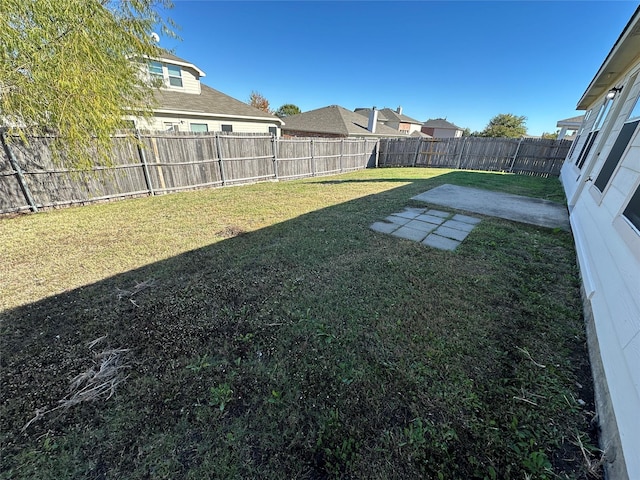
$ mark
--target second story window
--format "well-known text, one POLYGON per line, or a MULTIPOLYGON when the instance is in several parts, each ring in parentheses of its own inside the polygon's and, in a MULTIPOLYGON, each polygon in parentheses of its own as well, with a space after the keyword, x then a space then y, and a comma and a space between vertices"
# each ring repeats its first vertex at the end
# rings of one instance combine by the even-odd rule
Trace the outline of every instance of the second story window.
POLYGON ((151 61, 149 64, 149 73, 153 82, 162 84, 164 80, 163 69, 162 63, 155 61, 151 61))
POLYGON ((182 87, 183 83, 181 75, 181 67, 174 65, 167 65, 168 74, 169 78, 169 85, 176 87, 182 87))

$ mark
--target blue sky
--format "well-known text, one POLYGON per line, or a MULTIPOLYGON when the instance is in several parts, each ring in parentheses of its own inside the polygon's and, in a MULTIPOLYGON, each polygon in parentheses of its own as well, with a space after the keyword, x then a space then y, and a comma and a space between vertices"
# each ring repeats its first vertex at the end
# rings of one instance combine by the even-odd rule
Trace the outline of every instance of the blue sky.
POLYGON ((527 116, 528 133, 532 135, 555 131, 557 120, 577 115, 576 104, 639 4, 633 1, 469 1, 361 1, 351 2, 329 1, 240 1, 174 0, 174 8, 167 13, 181 28, 178 32, 182 41, 162 37, 161 46, 190 61, 206 72, 204 83, 242 101, 248 101, 251 91, 257 91, 267 98, 274 109, 285 103, 293 103, 305 111, 336 104, 352 110, 358 107, 403 107, 403 113, 420 121, 442 117, 463 128, 481 131, 493 116, 504 112, 527 116))

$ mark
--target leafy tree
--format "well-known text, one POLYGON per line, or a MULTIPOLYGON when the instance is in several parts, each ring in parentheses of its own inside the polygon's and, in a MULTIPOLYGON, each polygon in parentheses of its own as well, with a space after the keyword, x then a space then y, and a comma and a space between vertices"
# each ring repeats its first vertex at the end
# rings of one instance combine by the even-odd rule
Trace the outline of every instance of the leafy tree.
POLYGON ((249 104, 254 107, 267 113, 271 114, 272 112, 270 108, 269 101, 262 95, 256 91, 252 91, 249 100, 249 104))
POLYGON ((462 135, 464 137, 470 137, 472 134, 471 130, 468 128, 464 128, 462 135))
POLYGON ((557 139, 559 134, 559 131, 557 131, 552 133, 544 132, 542 133, 541 138, 546 139, 557 139))
POLYGON ((171 30, 172 22, 161 18, 158 10, 172 6, 169 0, 54 0, 1 0, 0 5, 0 124, 8 129, 10 134, 18 134, 25 140, 31 134, 56 133, 52 146, 55 158, 67 167, 88 168, 94 164, 109 164, 108 155, 112 145, 110 135, 127 125, 124 115, 150 115, 153 104, 153 87, 141 72, 145 57, 156 57, 161 52, 152 35, 154 29, 175 37, 171 30))
POLYGON ((284 117, 301 113, 301 111, 299 107, 293 104, 285 104, 281 106, 280 106, 278 110, 274 113, 279 117, 284 117))
POLYGON ((480 132, 480 136, 485 137, 499 137, 518 138, 524 136, 527 132, 525 116, 517 116, 513 114, 498 114, 490 120, 488 124, 482 132, 480 132))

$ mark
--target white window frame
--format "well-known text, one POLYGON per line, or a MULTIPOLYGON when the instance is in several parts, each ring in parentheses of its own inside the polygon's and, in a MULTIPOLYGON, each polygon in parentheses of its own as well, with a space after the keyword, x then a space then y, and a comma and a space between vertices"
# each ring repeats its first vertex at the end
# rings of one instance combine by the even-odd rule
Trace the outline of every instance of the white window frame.
POLYGON ((182 70, 180 66, 172 64, 166 64, 167 72, 167 86, 171 88, 183 88, 184 85, 182 77, 182 70), (171 72, 173 68, 174 72, 177 68, 177 75, 171 72), (177 82, 175 84, 171 82, 177 82))
POLYGON ((190 124, 190 131, 196 133, 205 133, 209 131, 209 128, 207 123, 203 123, 193 122, 191 123, 190 124), (195 126, 203 126, 206 128, 203 130, 193 130, 194 125, 195 126))

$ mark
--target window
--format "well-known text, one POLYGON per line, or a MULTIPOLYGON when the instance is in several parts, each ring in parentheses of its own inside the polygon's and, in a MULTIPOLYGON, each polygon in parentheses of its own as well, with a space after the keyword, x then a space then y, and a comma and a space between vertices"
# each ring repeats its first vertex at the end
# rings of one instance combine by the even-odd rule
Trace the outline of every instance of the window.
POLYGON ((192 123, 191 122, 190 127, 191 132, 196 132, 200 133, 204 132, 208 132, 208 126, 205 122, 205 124, 197 123, 192 123))
POLYGON ((640 185, 636 190, 629 203, 622 214, 634 225, 636 229, 640 232, 640 185))
POLYGON ((181 76, 181 70, 179 66, 173 65, 167 65, 168 74, 169 78, 169 85, 176 87, 183 87, 183 82, 181 76))
POLYGON ((166 132, 175 131, 175 132, 179 131, 179 124, 176 122, 164 122, 164 127, 166 132))
POLYGON ((620 131, 616 140, 607 157, 599 174, 594 184, 599 191, 603 192, 610 180, 639 123, 640 123, 640 96, 636 101, 634 106, 631 111, 627 120, 620 131))
POLYGON ((149 73, 153 82, 158 82, 161 84, 164 82, 163 67, 161 63, 156 61, 149 61, 149 73))
POLYGON ((223 133, 224 132, 233 132, 233 128, 232 125, 223 124, 221 127, 223 133))
POLYGON ((277 136, 277 127, 269 127, 269 133, 275 136, 277 136))
POLYGON ((612 100, 607 98, 601 106, 596 119, 589 134, 577 159, 575 165, 581 170, 587 158, 599 132, 603 122, 611 108, 612 100))

